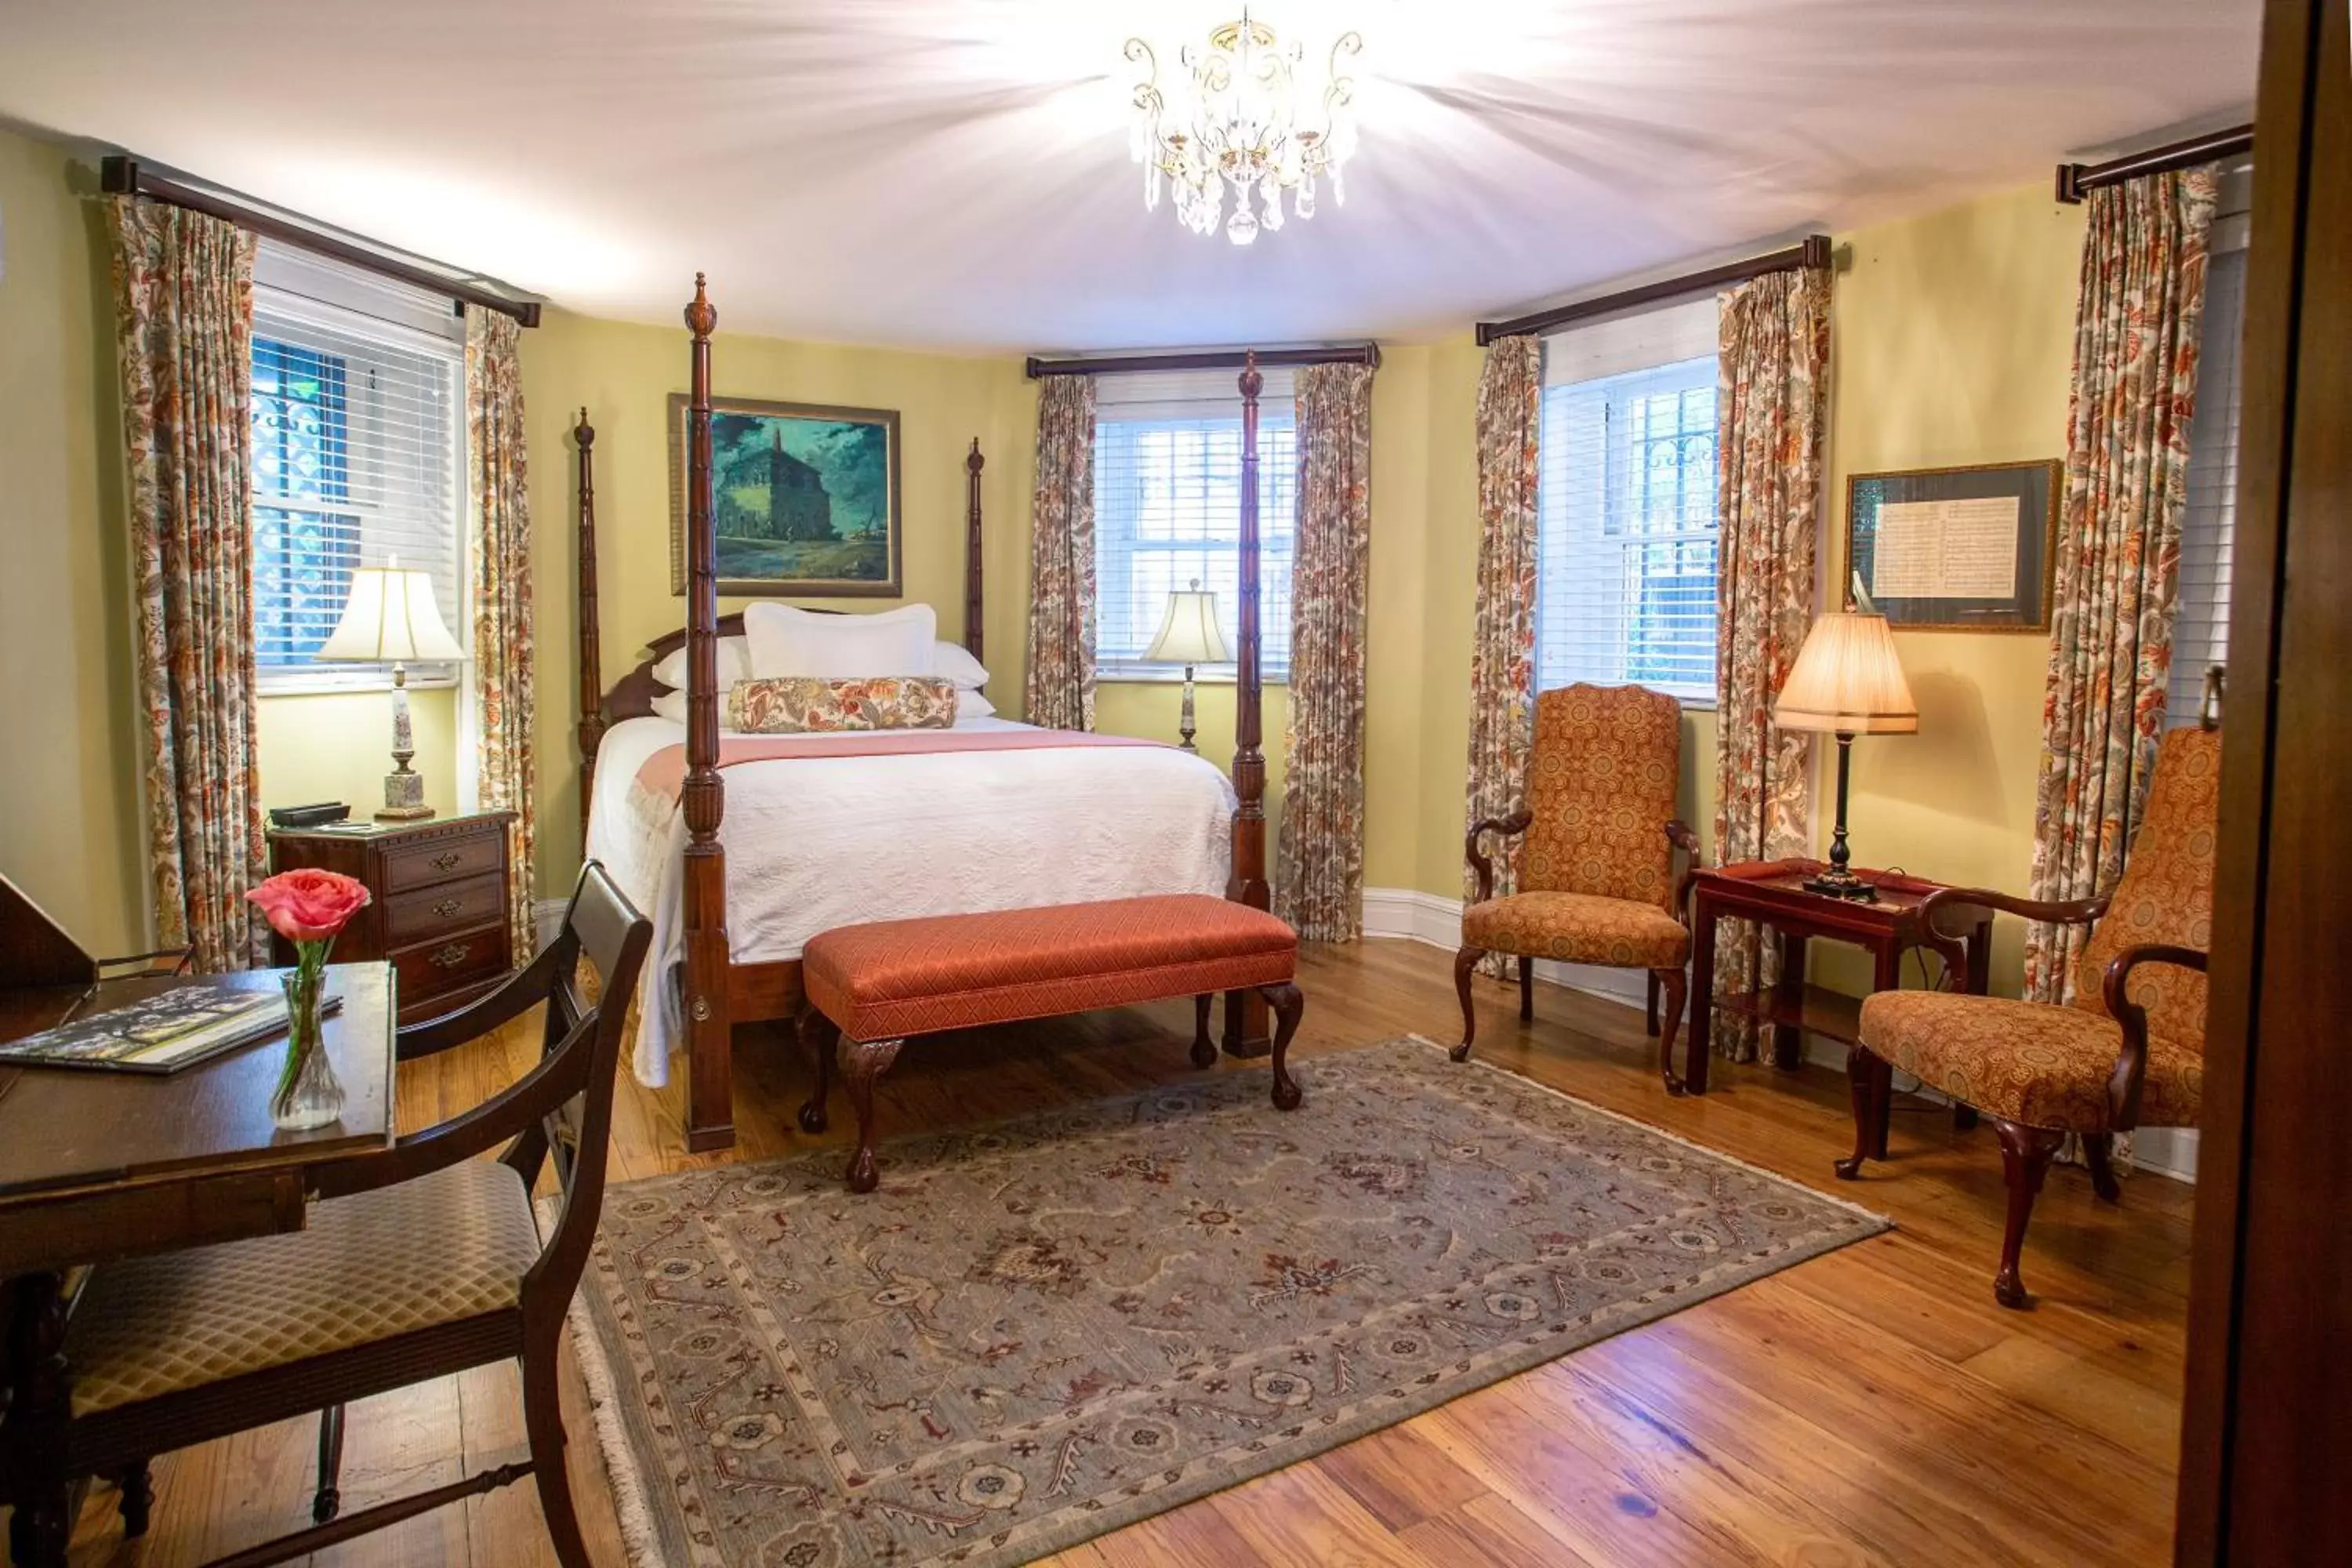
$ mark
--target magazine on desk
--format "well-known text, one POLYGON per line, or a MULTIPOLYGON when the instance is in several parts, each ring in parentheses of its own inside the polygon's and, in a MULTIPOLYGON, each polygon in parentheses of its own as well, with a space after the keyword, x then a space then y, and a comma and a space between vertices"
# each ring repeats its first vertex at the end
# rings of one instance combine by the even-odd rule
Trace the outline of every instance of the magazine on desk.
MULTIPOLYGON (((93 988, 90 997, 102 1010, 78 1015, 51 1029, 0 1046, 0 1067, 67 1067, 164 1075, 285 1031, 288 1007, 281 989, 222 979, 194 982, 119 1005, 104 1005, 102 987, 93 988)), ((323 1010, 331 1013, 340 1008, 341 997, 329 997, 323 1010)))

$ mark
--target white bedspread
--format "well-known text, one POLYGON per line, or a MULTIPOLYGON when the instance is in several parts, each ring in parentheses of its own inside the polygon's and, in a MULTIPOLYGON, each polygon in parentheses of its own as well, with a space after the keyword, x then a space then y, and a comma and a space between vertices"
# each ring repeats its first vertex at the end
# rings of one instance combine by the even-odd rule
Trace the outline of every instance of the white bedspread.
MULTIPOLYGON (((1236 796, 1223 772, 1199 758, 1168 747, 1095 747, 751 762, 724 770, 729 942, 737 963, 794 960, 813 935, 854 922, 1175 892, 1224 892, 1236 796)), ((651 716, 615 724, 599 746, 587 849, 655 924, 633 1061, 637 1079, 652 1087, 667 1082, 669 1053, 683 1037, 670 968, 683 959, 682 858, 688 834, 676 805, 631 787, 642 764, 663 746, 684 743, 684 725, 651 716)), ((1023 728, 994 718, 966 721, 960 730, 1023 728)))

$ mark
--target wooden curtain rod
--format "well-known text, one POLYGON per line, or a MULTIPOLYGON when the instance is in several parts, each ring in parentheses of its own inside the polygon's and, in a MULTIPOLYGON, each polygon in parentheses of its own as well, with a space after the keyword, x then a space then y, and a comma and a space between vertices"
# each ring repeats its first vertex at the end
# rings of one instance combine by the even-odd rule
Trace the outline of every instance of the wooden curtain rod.
POLYGON ((1747 280, 1772 272, 1831 265, 1831 242, 1828 235, 1815 234, 1790 247, 1501 321, 1477 323, 1476 342, 1484 348, 1501 337, 1543 332, 1566 324, 1747 280))
POLYGON ((1248 351, 1182 353, 1118 356, 1078 356, 1051 359, 1031 356, 1025 360, 1025 374, 1032 379, 1053 375, 1226 369, 1241 371, 1252 352, 1259 367, 1298 366, 1328 363, 1362 364, 1377 370, 1381 359, 1376 343, 1367 342, 1345 347, 1248 351))
POLYGON ((2252 151, 2254 126, 2248 124, 2165 145, 2098 164, 2060 163, 2055 171, 2055 198, 2069 205, 2082 203, 2090 190, 2118 184, 2141 175, 2176 171, 2247 153, 2252 151))
POLYGON ((472 305, 513 317, 522 327, 534 328, 540 324, 540 303, 509 299, 292 220, 230 195, 198 190, 150 172, 132 158, 120 154, 105 156, 100 164, 100 188, 107 194, 144 195, 165 204, 218 217, 257 234, 454 299, 462 306, 472 305))

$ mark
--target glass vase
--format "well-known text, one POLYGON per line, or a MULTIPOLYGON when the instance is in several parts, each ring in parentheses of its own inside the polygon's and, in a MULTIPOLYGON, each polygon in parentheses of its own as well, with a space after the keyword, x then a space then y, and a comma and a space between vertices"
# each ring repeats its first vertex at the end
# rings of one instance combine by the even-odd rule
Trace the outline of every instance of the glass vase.
POLYGON ((302 966, 282 977, 288 1009, 288 1039, 285 1064, 271 1102, 272 1120, 278 1130, 293 1131, 314 1130, 340 1121, 345 1102, 344 1090, 335 1074, 323 1040, 323 966, 302 966))

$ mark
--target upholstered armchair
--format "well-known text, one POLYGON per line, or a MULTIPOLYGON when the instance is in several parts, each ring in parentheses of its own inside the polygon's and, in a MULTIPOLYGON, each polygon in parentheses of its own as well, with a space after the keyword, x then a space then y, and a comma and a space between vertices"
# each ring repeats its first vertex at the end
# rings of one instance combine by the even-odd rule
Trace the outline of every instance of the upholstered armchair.
POLYGON ((1659 1068, 1670 1094, 1683 1089, 1672 1068, 1673 1043, 1685 1007, 1690 937, 1685 910, 1689 871, 1675 880, 1672 854, 1679 847, 1695 864, 1699 842, 1688 827, 1673 819, 1679 775, 1680 709, 1673 698, 1638 687, 1604 688, 1580 683, 1538 696, 1525 805, 1507 817, 1476 823, 1465 839, 1465 858, 1476 885, 1476 898, 1465 912, 1455 973, 1465 1029, 1452 1059, 1466 1060, 1475 1034, 1471 976, 1489 952, 1519 957, 1520 1017, 1533 1018, 1532 963, 1538 959, 1648 971, 1648 1031, 1660 1034, 1657 1003, 1662 989, 1667 1002, 1659 1068), (1493 862, 1482 843, 1489 833, 1505 839, 1520 836, 1516 892, 1496 899, 1493 862))
POLYGON ((2018 1271, 2022 1237, 2048 1168, 2067 1133, 2080 1135, 2096 1193, 2105 1202, 2121 1201, 2110 1158, 2113 1136, 2146 1126, 2195 1126, 2202 1089, 2206 979, 2219 797, 2220 733, 2183 728, 2163 737, 2127 864, 2111 895, 2078 901, 2038 902, 1981 889, 1940 889, 1921 905, 1922 925, 1952 974, 1960 973, 1959 945, 1935 924, 1940 909, 1990 908, 2031 919, 2092 928, 2074 975, 2073 1000, 2064 1005, 1936 991, 1887 991, 1866 998, 1849 1065, 1857 1135, 1855 1153, 1835 1166, 1843 1179, 1859 1176, 1895 1068, 1990 1117, 2000 1137, 2008 1192, 2007 1223, 1994 1295, 2005 1306, 2021 1308, 2028 1298, 2018 1271))

